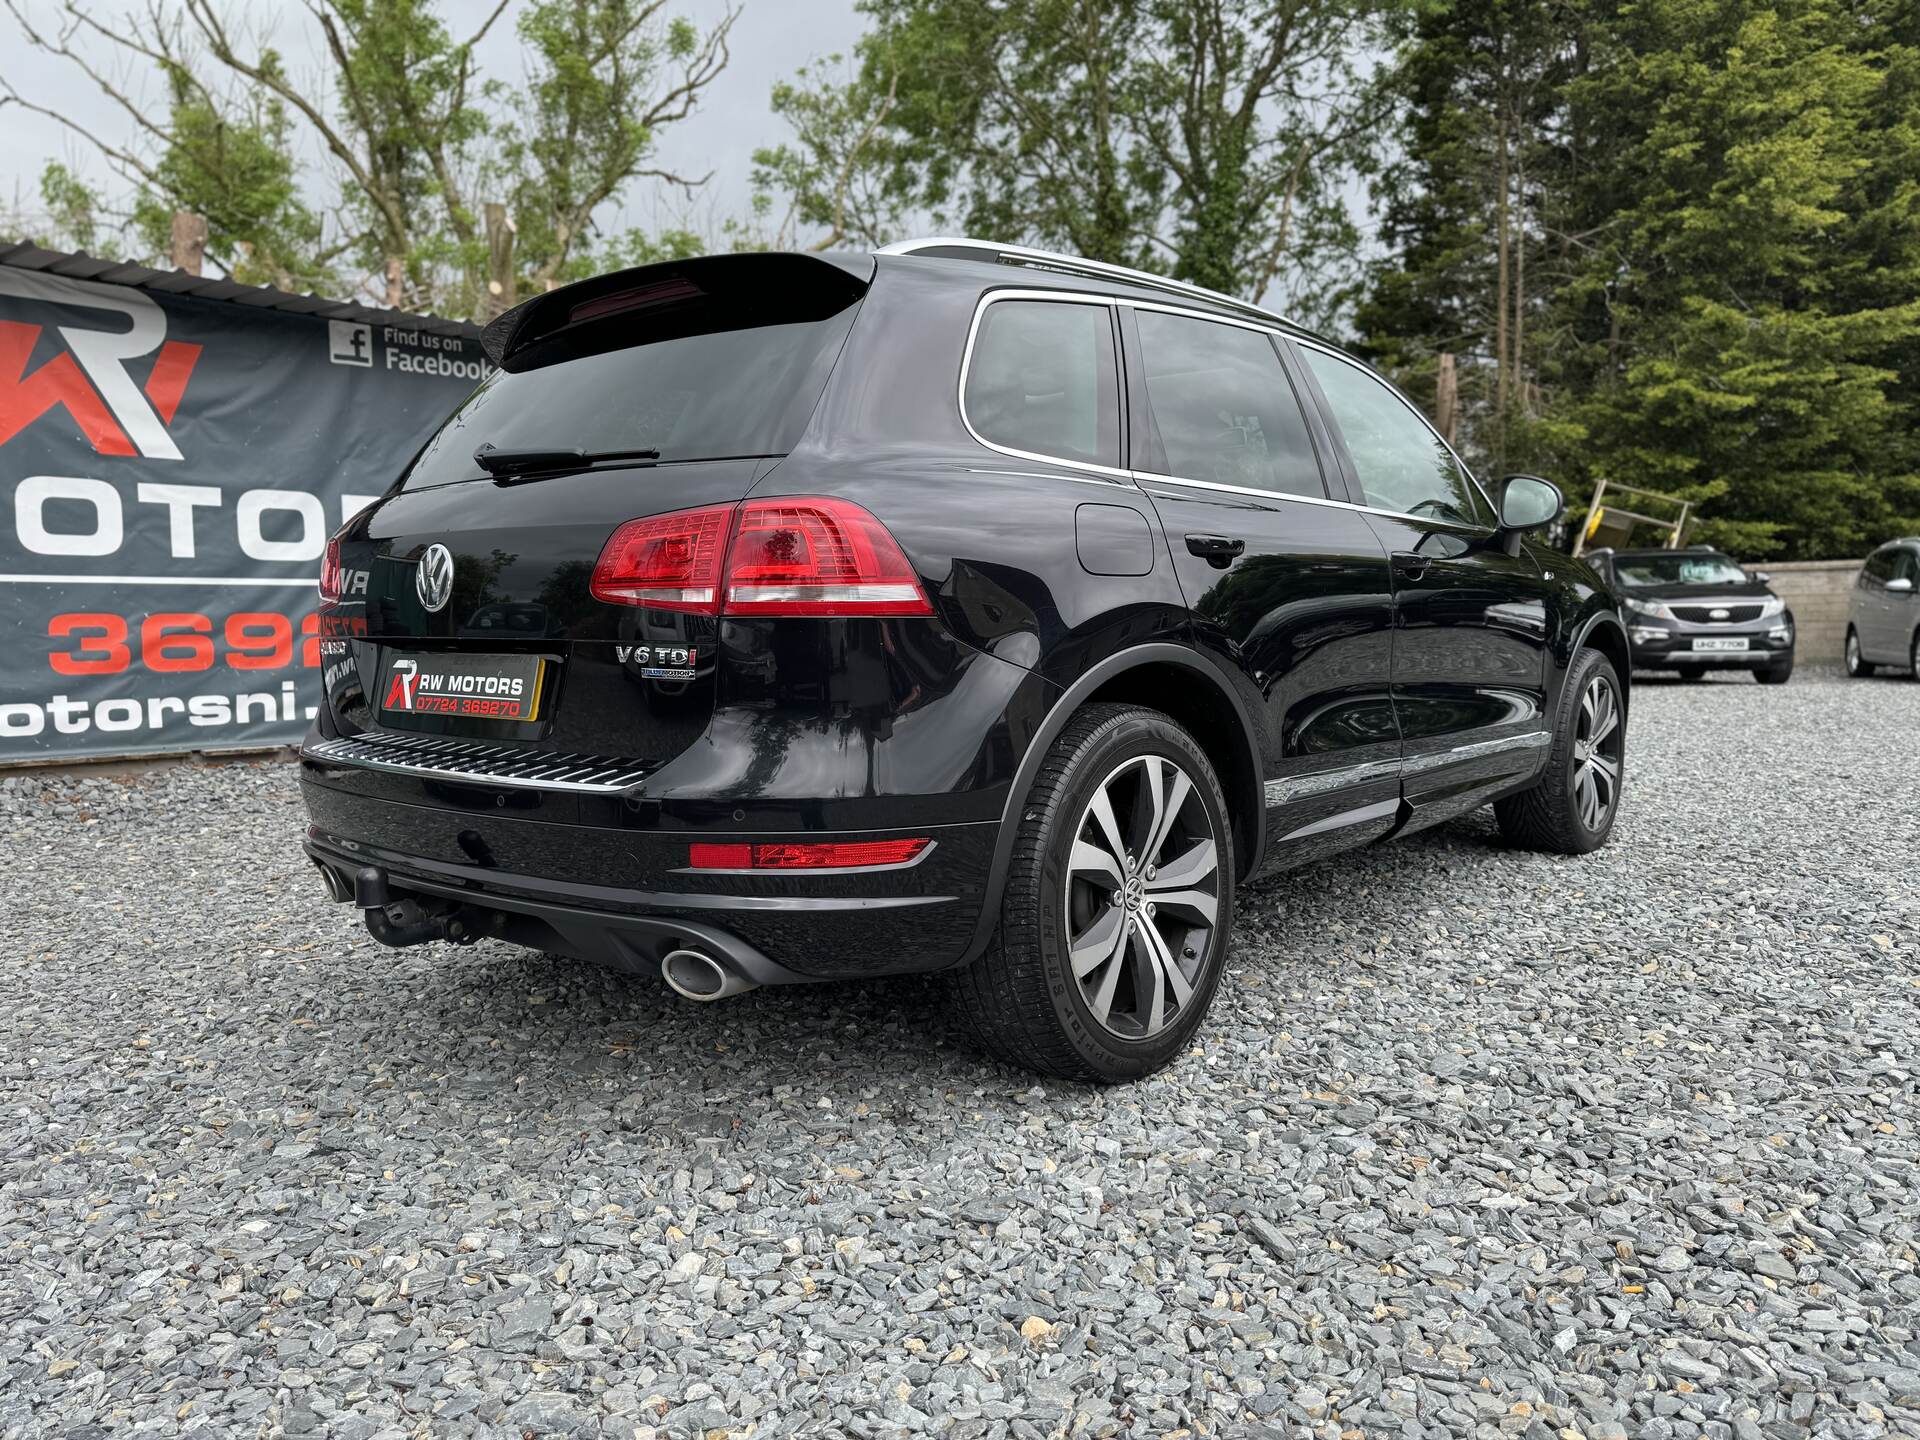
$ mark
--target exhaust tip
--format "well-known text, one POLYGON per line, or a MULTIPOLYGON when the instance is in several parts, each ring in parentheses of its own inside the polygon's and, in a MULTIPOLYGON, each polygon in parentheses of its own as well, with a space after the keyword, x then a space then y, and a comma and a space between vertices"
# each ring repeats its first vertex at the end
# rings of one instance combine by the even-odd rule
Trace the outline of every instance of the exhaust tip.
POLYGON ((754 988, 752 983, 734 975, 712 957, 700 951, 682 948, 669 952, 661 962, 662 975, 667 985, 677 994, 690 1001, 710 1002, 754 988))
POLYGON ((313 862, 318 870, 329 899, 336 903, 344 903, 354 899, 354 890, 347 880, 331 867, 316 858, 313 862))

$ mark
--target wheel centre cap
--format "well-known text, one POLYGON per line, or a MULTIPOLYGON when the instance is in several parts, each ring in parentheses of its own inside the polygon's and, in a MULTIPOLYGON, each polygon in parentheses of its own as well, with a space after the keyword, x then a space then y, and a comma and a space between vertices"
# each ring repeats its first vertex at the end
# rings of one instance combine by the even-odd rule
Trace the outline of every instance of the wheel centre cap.
POLYGON ((1140 875, 1129 876, 1124 889, 1124 904, 1128 911, 1137 911, 1142 907, 1145 897, 1145 881, 1140 875))

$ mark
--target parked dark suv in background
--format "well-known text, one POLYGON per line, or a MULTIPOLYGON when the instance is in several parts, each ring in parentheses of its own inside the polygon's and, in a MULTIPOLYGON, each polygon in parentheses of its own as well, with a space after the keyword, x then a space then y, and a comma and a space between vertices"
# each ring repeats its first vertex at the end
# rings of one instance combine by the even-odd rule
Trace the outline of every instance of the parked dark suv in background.
POLYGON ((491 937, 661 973, 679 994, 707 1000, 768 983, 917 971, 951 971, 956 1008, 994 1053, 1040 1070, 1111 1081, 1150 1073, 1190 1043, 1222 975, 1237 886, 1253 875, 1433 825, 1490 802, 1513 842, 1573 854, 1605 842, 1619 807, 1628 688, 1627 634, 1590 569, 1527 538, 1561 509, 1551 484, 1518 476, 1488 494, 1398 392, 1318 339, 1244 303, 1132 271, 981 242, 935 240, 861 256, 718 256, 607 275, 533 298, 489 326, 484 345, 497 366, 399 480, 331 542, 322 585, 326 699, 303 752, 309 854, 380 939, 396 944, 491 937), (459 617, 524 604, 542 608, 544 634, 474 636, 459 617))
POLYGON ((1629 629, 1632 665, 1640 669, 1672 669, 1687 679, 1700 679, 1708 668, 1746 668, 1762 684, 1784 684, 1791 678, 1795 656, 1795 621, 1784 600, 1771 590, 1765 572, 1750 572, 1724 554, 1704 545, 1681 549, 1597 550, 1586 557, 1620 595, 1629 629))

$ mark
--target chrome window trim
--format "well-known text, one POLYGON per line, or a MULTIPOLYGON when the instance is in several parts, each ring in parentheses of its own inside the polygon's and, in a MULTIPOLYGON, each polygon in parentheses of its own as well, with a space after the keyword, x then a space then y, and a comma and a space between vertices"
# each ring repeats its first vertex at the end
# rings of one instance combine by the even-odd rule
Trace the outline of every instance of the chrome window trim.
MULTIPOLYGON (((1129 471, 1092 462, 1028 451, 996 443, 986 438, 973 423, 967 411, 965 394, 981 320, 990 305, 1004 301, 1022 300, 1097 305, 1111 311, 1114 302, 1112 297, 1063 290, 1041 289, 996 289, 985 292, 975 306, 965 343, 958 387, 958 406, 963 425, 976 442, 997 453, 1032 462, 1062 466, 1120 480, 1132 480, 1129 471)), ((1124 392, 1124 370, 1116 347, 1114 356, 1117 382, 1124 392)), ((1125 443, 1124 428, 1119 433, 1123 450, 1125 443)), ((1117 426, 1120 422, 1120 414, 1114 417, 1117 426)))
POLYGON ((1498 532, 1478 526, 1429 515, 1416 515, 1348 501, 1302 495, 1159 474, 1153 472, 1135 471, 1132 478, 1144 489, 1152 482, 1164 482, 1178 486, 1199 488, 1275 500, 1320 506, 1414 522, 1421 525, 1477 537, 1484 537, 1498 532))
POLYGON ((1141 300, 1131 297, 1113 296, 1110 303, 1138 310, 1148 310, 1227 325, 1291 339, 1298 337, 1276 318, 1262 324, 1250 319, 1220 314, 1165 302, 1141 300))
MULTIPOLYGON (((1492 534, 1498 531, 1499 510, 1471 470, 1453 447, 1399 389, 1369 366, 1320 341, 1296 335, 1288 337, 1297 345, 1317 350, 1358 371, 1380 385, 1442 445, 1453 459, 1495 518, 1495 525, 1485 526, 1470 522, 1442 522, 1456 524, 1482 534, 1492 534)), ((1380 513, 1397 515, 1422 522, 1435 518, 1406 512, 1367 507, 1380 513)))
MULTIPOLYGON (((1122 469, 1000 445, 980 434, 966 411, 965 390, 981 319, 987 307, 1002 300, 1028 299, 1153 310, 1250 330, 1320 349, 1378 381, 1431 432, 1432 428, 1393 386, 1364 365, 1319 342, 1308 340, 1277 320, 1263 324, 1180 305, 1067 289, 1006 288, 986 290, 976 304, 965 343, 957 393, 958 410, 967 433, 984 448, 1012 457, 1082 471, 1107 478, 1100 482, 1087 482, 1084 476, 1044 475, 1035 478, 1080 480, 1084 483, 1132 482, 1135 486, 1158 480, 1177 485, 1373 514, 1485 536, 1497 533, 1497 528, 1336 499, 1223 483, 1136 469, 1122 469)), ((1486 493, 1453 448, 1434 432, 1485 501, 1486 493)), ((1028 472, 988 471, 992 473, 1019 474, 1028 472)))
MULTIPOLYGON (((1497 532, 1495 527, 1406 512, 1324 496, 1318 497, 1254 487, 1247 487, 1135 469, 1132 473, 1137 484, 1152 479, 1216 490, 1299 501, 1449 527, 1484 536, 1497 532)), ((1262 324, 1167 303, 1136 300, 1129 297, 1111 297, 1114 305, 1160 312, 1257 331, 1299 345, 1309 345, 1345 362, 1382 384, 1431 431, 1424 417, 1391 385, 1365 365, 1320 342, 1313 341, 1279 323, 1262 324)), ((1485 501, 1486 493, 1453 448, 1434 432, 1485 501)))
MULTIPOLYGON (((1135 310, 1145 310, 1245 329, 1264 334, 1271 339, 1292 339, 1290 333, 1279 326, 1258 324, 1169 304, 1137 301, 1124 297, 1114 297, 1115 305, 1135 310)), ((1162 478, 1180 483, 1233 492, 1296 499, 1309 503, 1329 504, 1362 509, 1351 502, 1335 500, 1326 493, 1327 475, 1323 466, 1319 471, 1324 493, 1318 497, 1256 487, 1242 487, 1223 482, 1191 480, 1169 474, 1136 470, 1132 472, 1136 483, 1141 483, 1145 477, 1162 478)), ((1281 357, 1276 353, 1275 361, 1304 422, 1308 424, 1310 443, 1316 452, 1321 448, 1314 438, 1306 406, 1281 357)), ((1142 391, 1147 387, 1144 373, 1141 378, 1142 391)), ((1139 342, 1144 353, 1144 338, 1139 342)))
POLYGON ((1143 488, 1153 481, 1283 501, 1288 501, 1414 521, 1419 524, 1440 526, 1476 535, 1494 534, 1486 528, 1433 516, 1417 515, 1326 497, 1313 497, 1299 494, 1161 474, 1155 472, 1135 471, 1132 477, 1143 488))

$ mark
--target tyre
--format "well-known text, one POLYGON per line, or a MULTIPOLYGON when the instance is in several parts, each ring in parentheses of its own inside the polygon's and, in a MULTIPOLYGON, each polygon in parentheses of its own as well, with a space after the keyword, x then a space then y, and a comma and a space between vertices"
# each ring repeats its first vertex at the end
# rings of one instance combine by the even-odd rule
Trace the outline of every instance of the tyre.
POLYGON ((1859 639, 1856 631, 1850 626, 1845 634, 1844 667, 1848 676, 1856 678, 1869 677, 1874 674, 1875 666, 1863 658, 1859 639))
POLYGON ((1618 676, 1609 660, 1597 650, 1583 649, 1577 654, 1562 689, 1547 766, 1539 782, 1527 790, 1494 802, 1499 830, 1510 843, 1523 848, 1561 854, 1584 854, 1596 849, 1608 840, 1617 815, 1624 776, 1625 709, 1618 676))
POLYGON ((1920 629, 1917 629, 1910 642, 1909 653, 1909 667, 1911 675, 1916 681, 1920 681, 1920 629))
POLYGON ((1209 759, 1185 729, 1157 711, 1104 703, 1077 712, 1050 748, 1019 821, 995 935, 985 954, 951 978, 955 1010, 979 1046, 1008 1063, 1057 1076, 1111 1083, 1136 1079, 1161 1069, 1185 1048, 1204 1019, 1224 967, 1234 901, 1234 846, 1224 795, 1209 759))
POLYGON ((1783 661, 1755 670, 1754 675, 1758 683, 1768 685, 1784 685, 1791 679, 1794 669, 1794 658, 1790 656, 1783 661))

